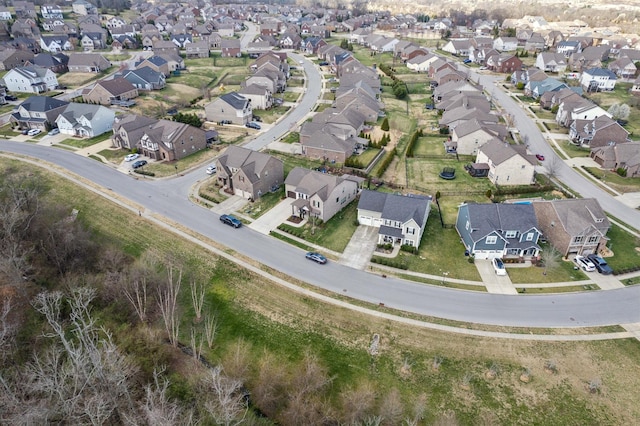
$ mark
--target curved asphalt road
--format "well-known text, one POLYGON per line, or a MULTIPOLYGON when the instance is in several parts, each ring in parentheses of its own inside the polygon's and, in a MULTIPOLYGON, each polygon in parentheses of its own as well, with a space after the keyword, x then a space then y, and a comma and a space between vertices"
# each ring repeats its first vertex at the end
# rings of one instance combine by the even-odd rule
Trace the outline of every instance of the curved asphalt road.
POLYGON ((531 327, 563 327, 596 326, 640 322, 640 285, 616 290, 567 294, 516 296, 471 292, 426 285, 392 278, 384 278, 332 262, 325 265, 318 265, 304 259, 304 253, 299 249, 245 227, 237 230, 221 224, 217 215, 190 202, 185 192, 175 185, 167 185, 168 181, 154 181, 136 180, 94 160, 63 150, 32 144, 0 140, 0 150, 29 156, 59 165, 145 207, 148 211, 157 213, 215 240, 264 264, 291 276, 322 288, 357 299, 405 311, 452 320, 497 325, 531 327))

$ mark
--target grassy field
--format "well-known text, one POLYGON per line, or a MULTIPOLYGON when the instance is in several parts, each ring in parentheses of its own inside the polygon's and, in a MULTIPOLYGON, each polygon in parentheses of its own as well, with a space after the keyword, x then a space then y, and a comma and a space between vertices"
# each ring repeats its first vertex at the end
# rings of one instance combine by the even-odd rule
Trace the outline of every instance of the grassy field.
POLYGON ((87 139, 75 138, 68 138, 61 141, 60 144, 69 146, 81 149, 81 148, 85 148, 107 140, 111 138, 112 133, 108 132, 101 135, 91 138, 87 139))
POLYGON ((588 173, 600 180, 607 185, 622 193, 635 192, 640 191, 640 178, 631 178, 623 177, 614 172, 593 167, 583 167, 588 173))
MULTIPOLYGON (((640 416, 636 396, 640 381, 640 343, 635 340, 580 342, 544 342, 473 337, 414 327, 332 306, 287 290, 215 256, 211 252, 156 227, 142 218, 54 175, 46 175, 56 189, 52 194, 60 203, 80 210, 79 218, 89 225, 98 239, 121 247, 134 256, 163 256, 169 252, 174 260, 189 265, 190 272, 201 271, 207 282, 205 312, 214 312, 219 325, 214 349, 205 349, 203 356, 212 363, 222 363, 230 368, 228 353, 240 339, 248 346, 249 365, 258 365, 259 361, 273 355, 288 375, 294 372, 293 365, 306 353, 314 354, 333 379, 325 394, 326 400, 337 401, 341 390, 364 383, 370 384, 380 401, 394 388, 404 412, 409 413, 418 395, 426 394, 424 424, 435 424, 448 409, 458 424, 531 424, 576 425, 633 424, 640 416), (368 351, 373 333, 380 334, 379 355, 371 356, 368 351), (590 393, 586 386, 595 380, 601 384, 595 393, 590 393), (556 367, 554 374, 543 368, 550 360, 556 367), (526 382, 521 380, 523 372, 528 373, 526 382), (496 372, 495 377, 487 374, 490 369, 496 372), (441 361, 435 369, 434 359, 441 361)), ((96 310, 105 326, 114 332, 114 341, 135 360, 147 359, 144 367, 150 369, 154 365, 139 342, 144 334, 135 324, 117 322, 119 317, 101 307, 96 310)), ((172 371, 171 394, 187 402, 190 394, 188 373, 190 368, 172 371)), ((181 341, 187 343, 193 322, 187 286, 183 285, 180 301, 182 308, 181 341)), ((248 385, 250 390, 256 378, 255 371, 249 371, 248 385)))

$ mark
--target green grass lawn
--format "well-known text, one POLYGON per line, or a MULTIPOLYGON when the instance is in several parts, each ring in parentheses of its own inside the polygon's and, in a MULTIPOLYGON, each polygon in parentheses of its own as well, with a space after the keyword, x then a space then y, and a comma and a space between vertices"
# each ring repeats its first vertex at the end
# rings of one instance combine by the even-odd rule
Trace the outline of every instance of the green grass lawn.
POLYGON ((296 167, 301 167, 309 169, 313 169, 318 168, 322 165, 322 162, 318 160, 312 160, 302 156, 296 155, 292 155, 279 152, 275 151, 270 151, 269 154, 277 158, 281 159, 284 163, 284 172, 285 178, 291 170, 296 167))
POLYGON ((533 266, 526 268, 507 268, 510 279, 515 284, 540 283, 568 282, 585 280, 589 278, 579 269, 574 269, 575 263, 568 261, 558 260, 558 266, 552 269, 548 267, 545 275, 545 268, 541 267, 533 266))
POLYGON ((283 100, 287 102, 296 102, 301 95, 301 93, 289 91, 285 91, 282 95, 283 100))
POLYGON ((365 168, 369 165, 378 154, 380 151, 380 149, 374 148, 369 147, 361 154, 357 157, 359 161, 363 164, 365 168))
POLYGON ((107 140, 111 138, 112 134, 111 131, 103 134, 89 139, 69 138, 62 140, 60 144, 69 146, 74 147, 79 149, 88 147, 107 140))
POLYGON ((613 251, 614 256, 605 258, 615 272, 629 268, 640 266, 640 240, 632 235, 628 233, 618 226, 613 223, 606 236, 611 239, 608 245, 609 249, 613 251))
POLYGON ((281 142, 288 143, 298 143, 300 140, 300 134, 297 132, 288 132, 281 140, 281 142))
POLYGON ((283 199, 285 195, 284 190, 284 185, 277 191, 268 193, 263 195, 257 200, 253 202, 246 206, 244 210, 239 212, 250 217, 254 219, 258 218, 271 209, 276 205, 283 199))
POLYGON ((620 192, 623 193, 640 191, 640 178, 631 178, 623 177, 612 171, 594 167, 583 167, 583 169, 593 176, 620 192))
POLYGON ((291 229, 302 230, 302 238, 311 243, 316 244, 337 252, 343 252, 350 240, 357 227, 356 223, 357 215, 357 200, 352 202, 331 218, 328 222, 314 225, 311 220, 301 228, 296 228, 286 224, 280 225, 285 229, 291 229))
POLYGON ((218 153, 218 151, 214 149, 205 149, 198 152, 194 153, 175 162, 167 163, 169 162, 157 162, 149 163, 144 169, 154 173, 156 177, 165 177, 179 174, 192 167, 205 162, 215 157, 218 153))
POLYGON ((218 74, 213 68, 193 68, 185 72, 181 72, 180 76, 173 76, 167 81, 170 83, 184 84, 198 89, 205 85, 210 86, 216 82, 218 74))
POLYGON ((278 107, 273 107, 266 110, 260 110, 254 109, 254 114, 259 116, 264 123, 270 124, 275 122, 281 117, 288 113, 290 106, 276 106, 278 107))
POLYGON ((414 154, 416 157, 425 156, 445 156, 445 150, 443 144, 446 140, 447 137, 445 135, 433 134, 426 134, 423 136, 419 137, 417 141, 414 146, 414 154))
POLYGON ((106 158, 110 162, 115 164, 119 164, 124 158, 128 154, 132 152, 125 149, 105 149, 96 153, 106 158))
POLYGON ((576 145, 568 141, 559 141, 558 143, 567 154, 569 158, 584 157, 588 157, 590 154, 590 150, 587 148, 583 148, 576 145))

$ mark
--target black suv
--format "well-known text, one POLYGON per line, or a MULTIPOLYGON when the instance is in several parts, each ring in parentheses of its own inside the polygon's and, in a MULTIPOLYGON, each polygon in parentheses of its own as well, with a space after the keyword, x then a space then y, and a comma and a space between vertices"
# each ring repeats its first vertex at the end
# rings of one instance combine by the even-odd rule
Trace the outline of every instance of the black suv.
POLYGON ((147 165, 147 161, 145 160, 138 160, 132 164, 132 168, 136 169, 144 166, 147 165))

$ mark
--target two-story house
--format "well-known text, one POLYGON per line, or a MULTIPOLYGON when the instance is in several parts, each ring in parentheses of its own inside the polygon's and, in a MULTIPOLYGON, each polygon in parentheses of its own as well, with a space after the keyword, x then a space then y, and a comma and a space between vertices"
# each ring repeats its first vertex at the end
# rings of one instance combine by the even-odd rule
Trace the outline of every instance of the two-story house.
POLYGON ((76 103, 70 103, 56 119, 55 121, 60 133, 70 135, 76 137, 89 138, 97 136, 112 130, 115 115, 114 111, 106 107, 99 105, 91 105, 76 103))
POLYGON ((46 131, 53 127, 55 120, 58 116, 67 106, 69 102, 60 100, 46 96, 31 96, 19 105, 9 118, 12 125, 20 129, 39 129, 42 131, 46 131))
POLYGON ((358 206, 358 221, 360 225, 369 226, 379 228, 378 235, 378 244, 399 244, 418 248, 425 229, 431 206, 431 197, 408 194, 403 195, 366 190, 362 190, 358 206))
POLYGON ((538 244, 538 240, 542 233, 538 226, 538 221, 533 206, 528 204, 489 203, 485 204, 471 203, 464 203, 459 208, 455 227, 468 254, 478 259, 509 258, 531 259, 539 254, 540 248, 538 244))
POLYGON ((231 92, 221 96, 205 106, 205 112, 207 121, 217 122, 228 121, 234 124, 244 125, 251 120, 253 115, 251 102, 246 98, 240 95, 236 92, 231 92))
POLYGON ((39 94, 50 90, 54 90, 58 85, 57 76, 49 69, 33 65, 28 66, 12 68, 3 78, 4 84, 9 91, 18 92, 39 94))
POLYGON ((217 172, 216 177, 220 186, 228 193, 240 196, 244 198, 255 200, 283 185, 284 175, 283 161, 267 154, 237 146, 231 144, 216 161, 217 172))
POLYGON ((496 186, 521 185, 529 185, 535 182, 535 165, 537 164, 535 156, 527 153, 525 145, 511 145, 494 139, 489 141, 481 146, 478 151, 476 158, 476 164, 487 163, 489 167, 488 176, 489 180, 496 186))

